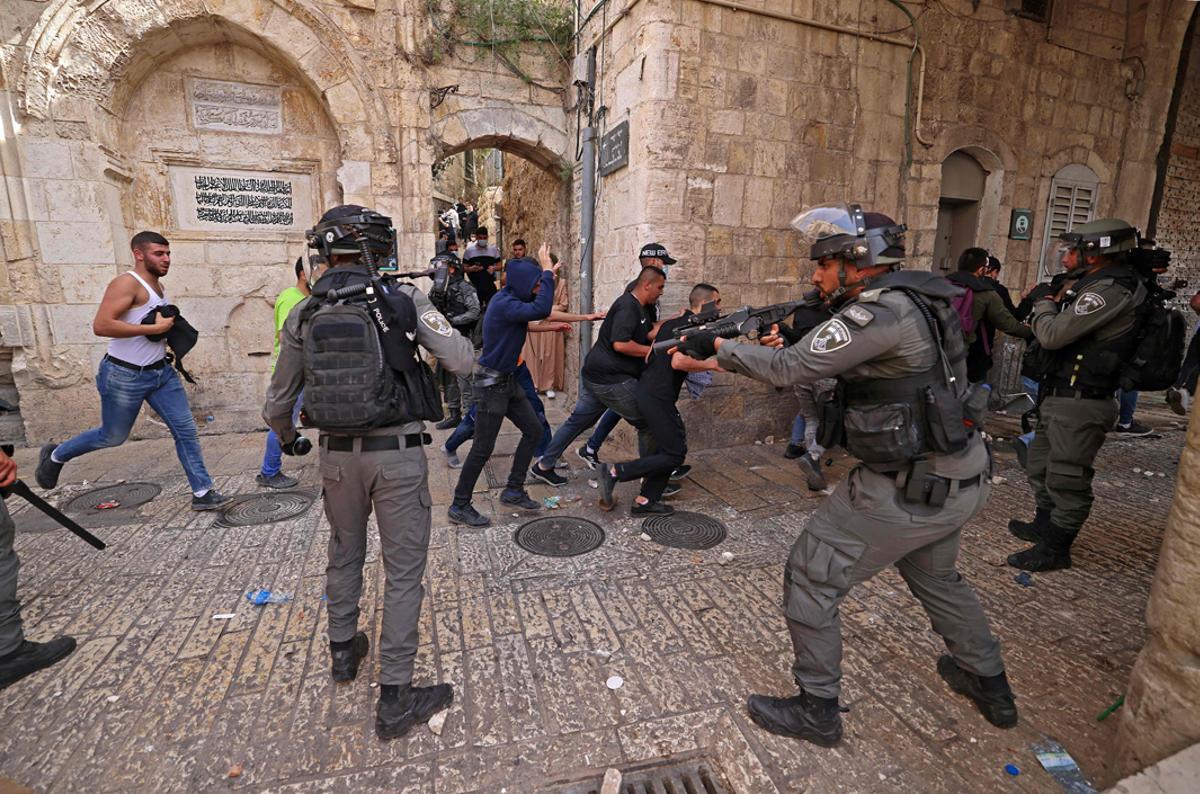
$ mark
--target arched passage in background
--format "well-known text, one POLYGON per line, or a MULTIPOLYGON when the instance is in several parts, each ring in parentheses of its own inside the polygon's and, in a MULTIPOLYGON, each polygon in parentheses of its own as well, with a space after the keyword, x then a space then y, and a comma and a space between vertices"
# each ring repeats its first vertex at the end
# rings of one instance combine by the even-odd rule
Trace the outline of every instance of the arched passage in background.
POLYGON ((944 272, 954 270, 959 256, 964 249, 975 246, 981 224, 981 212, 985 196, 988 175, 977 159, 963 150, 951 153, 942 163, 942 185, 939 198, 938 217, 933 259, 934 267, 944 272))

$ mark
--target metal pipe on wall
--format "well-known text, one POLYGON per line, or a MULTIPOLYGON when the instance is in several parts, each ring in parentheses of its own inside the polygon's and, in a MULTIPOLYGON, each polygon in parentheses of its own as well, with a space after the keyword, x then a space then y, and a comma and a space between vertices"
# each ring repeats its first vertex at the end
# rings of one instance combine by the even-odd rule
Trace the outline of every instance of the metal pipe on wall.
MULTIPOLYGON (((586 314, 593 312, 593 271, 596 147, 596 131, 594 125, 596 65, 596 48, 588 49, 585 106, 588 122, 582 133, 582 150, 580 222, 580 312, 586 314)), ((579 339, 581 368, 592 345, 592 323, 581 323, 579 339)))

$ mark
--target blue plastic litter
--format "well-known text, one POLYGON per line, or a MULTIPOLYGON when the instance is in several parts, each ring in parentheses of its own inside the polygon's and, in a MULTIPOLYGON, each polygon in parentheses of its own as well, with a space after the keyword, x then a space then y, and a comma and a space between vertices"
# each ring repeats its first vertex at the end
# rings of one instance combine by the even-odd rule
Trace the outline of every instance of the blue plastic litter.
POLYGON ((256 605, 287 603, 292 600, 292 596, 288 594, 278 593, 274 593, 265 589, 257 589, 246 594, 247 600, 256 605))
POLYGON ((1028 572, 1022 572, 1014 577, 1014 581, 1026 588, 1034 586, 1033 580, 1028 572))
POLYGON ((1020 769, 1016 765, 1012 764, 1007 764, 1004 768, 1006 773, 1014 777, 1020 775, 1020 769))

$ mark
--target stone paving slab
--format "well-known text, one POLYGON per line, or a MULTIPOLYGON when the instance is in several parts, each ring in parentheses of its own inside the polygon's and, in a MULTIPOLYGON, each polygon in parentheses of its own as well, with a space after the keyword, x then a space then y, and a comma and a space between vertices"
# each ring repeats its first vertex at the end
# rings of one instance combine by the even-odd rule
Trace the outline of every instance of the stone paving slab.
MULTIPOLYGON (((663 759, 705 759, 736 792, 1056 790, 1038 766, 1028 745, 1047 735, 1061 741, 1095 782, 1112 783, 1108 762, 1116 721, 1098 723, 1095 716, 1121 694, 1145 633, 1143 612, 1174 485, 1183 427, 1170 415, 1144 406, 1138 415, 1163 433, 1150 441, 1109 438, 1097 468, 1098 507, 1078 543, 1073 570, 1033 576, 1033 587, 1020 587, 1003 557, 1021 546, 1004 531, 1008 517, 1032 513, 1032 498, 1012 456, 998 443, 997 480, 987 509, 965 531, 961 571, 975 585, 1000 637, 1023 719, 1017 730, 999 732, 944 687, 933 666, 943 646, 894 570, 856 589, 844 605, 846 743, 826 751, 759 731, 743 711, 749 692, 791 692, 788 639, 779 606, 782 563, 817 501, 777 443, 698 452, 676 507, 708 514, 726 524, 729 538, 711 550, 670 549, 640 540, 640 523, 626 514, 634 486, 618 486, 622 504, 613 514, 599 513, 586 471, 578 468, 565 488, 530 487, 535 496, 579 497, 558 512, 592 519, 606 529, 606 543, 594 553, 570 558, 534 557, 513 544, 512 534, 524 519, 497 501, 509 459, 495 460, 475 502, 497 522, 484 530, 450 527, 444 516, 457 473, 430 447, 430 482, 436 505, 416 670, 419 683, 452 682, 457 693, 440 736, 422 726, 406 739, 381 744, 372 734, 377 671, 374 653, 353 684, 337 687, 329 680, 323 578, 328 522, 318 506, 293 519, 261 526, 225 527, 211 514, 194 514, 169 440, 142 441, 70 463, 54 502, 121 480, 157 482, 164 491, 119 523, 92 516, 110 548, 98 553, 61 530, 45 531, 28 508, 14 502, 26 630, 34 640, 70 632, 81 644, 69 660, 0 693, 8 728, 0 732, 0 776, 38 791, 223 790, 273 791, 560 792, 582 783, 598 785, 606 767, 635 770, 663 759), (243 594, 257 586, 294 594, 291 603, 256 607, 243 594), (1009 762, 1024 770, 1016 779, 1003 772, 1009 762), (625 680, 615 691, 604 684, 614 674, 625 680)), ((205 456, 221 490, 251 496, 264 437, 251 434, 204 437, 205 456)), ((361 626, 377 645, 383 583, 378 538, 371 537, 361 626)), ((285 462, 304 488, 320 488, 315 457, 285 462)), ((36 449, 18 453, 23 475, 31 479, 36 449)), ((1013 433, 1014 419, 995 417, 995 433, 1013 433)), ((849 465, 839 457, 829 471, 836 481, 849 465)), ((507 425, 500 450, 516 442, 507 425)))

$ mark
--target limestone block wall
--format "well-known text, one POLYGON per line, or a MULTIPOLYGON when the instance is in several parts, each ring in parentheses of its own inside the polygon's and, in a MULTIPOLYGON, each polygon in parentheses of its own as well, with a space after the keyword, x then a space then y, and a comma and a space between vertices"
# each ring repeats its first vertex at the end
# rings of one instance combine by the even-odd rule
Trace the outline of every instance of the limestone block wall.
POLYGON ((1193 33, 1189 43, 1188 72, 1184 78, 1174 125, 1156 230, 1157 242, 1172 252, 1172 273, 1188 280, 1190 287, 1180 292, 1181 303, 1200 287, 1200 220, 1196 214, 1200 204, 1200 34, 1193 33))

